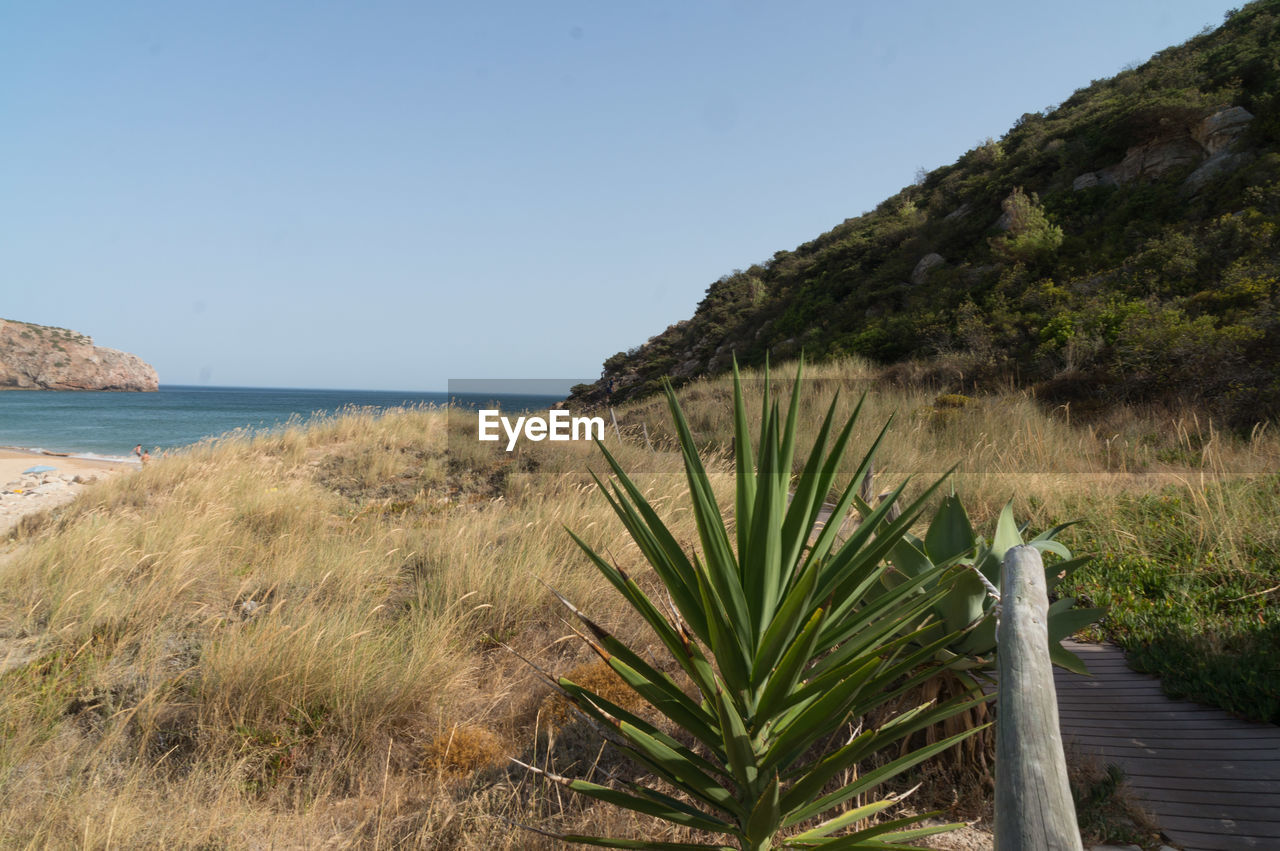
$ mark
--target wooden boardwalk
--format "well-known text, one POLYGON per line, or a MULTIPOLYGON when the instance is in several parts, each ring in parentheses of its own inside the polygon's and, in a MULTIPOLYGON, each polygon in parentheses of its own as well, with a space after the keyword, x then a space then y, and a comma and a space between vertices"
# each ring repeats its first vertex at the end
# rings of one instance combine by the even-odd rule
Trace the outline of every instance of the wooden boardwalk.
POLYGON ((1168 698, 1161 691, 1159 679, 1129 670, 1122 651, 1115 646, 1063 642, 1083 659, 1094 676, 1085 677, 1054 669, 1062 734, 1067 747, 1096 756, 1102 764, 1113 763, 1123 769, 1129 789, 1172 842, 1186 849, 1233 851, 1240 849, 1280 849, 1280 727, 1243 721, 1217 709, 1168 698))

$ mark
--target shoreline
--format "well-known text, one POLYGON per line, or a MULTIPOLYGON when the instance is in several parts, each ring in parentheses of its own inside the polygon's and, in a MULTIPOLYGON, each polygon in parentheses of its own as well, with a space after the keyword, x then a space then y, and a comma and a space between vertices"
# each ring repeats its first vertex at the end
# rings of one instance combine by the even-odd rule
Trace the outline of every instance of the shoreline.
POLYGON ((89 451, 69 450, 65 451, 45 449, 41 447, 28 447, 0 444, 0 460, 13 456, 53 459, 46 462, 50 464, 71 462, 76 464, 83 462, 95 464, 138 468, 139 462, 135 456, 104 455, 89 451))
POLYGON ((43 450, 0 446, 0 536, 8 535, 24 517, 70 502, 88 485, 106 476, 112 476, 128 470, 140 470, 141 464, 130 459, 76 454, 52 454, 43 450), (30 468, 43 466, 54 469, 37 473, 26 473, 30 468))

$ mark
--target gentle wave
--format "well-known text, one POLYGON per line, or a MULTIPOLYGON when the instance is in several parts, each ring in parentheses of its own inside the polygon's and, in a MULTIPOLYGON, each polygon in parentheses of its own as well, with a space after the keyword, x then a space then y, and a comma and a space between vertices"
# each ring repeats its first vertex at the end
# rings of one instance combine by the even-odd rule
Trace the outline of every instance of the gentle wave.
POLYGON ((140 460, 135 456, 111 455, 88 452, 71 452, 50 450, 37 446, 22 446, 0 445, 0 451, 6 451, 31 456, 35 458, 47 458, 52 459, 65 458, 112 463, 127 463, 140 464, 140 460))

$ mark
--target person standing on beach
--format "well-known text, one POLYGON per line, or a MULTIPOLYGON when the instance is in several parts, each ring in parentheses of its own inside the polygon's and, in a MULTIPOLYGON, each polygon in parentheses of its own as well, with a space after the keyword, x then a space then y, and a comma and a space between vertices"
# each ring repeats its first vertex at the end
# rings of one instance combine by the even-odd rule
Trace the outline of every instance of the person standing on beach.
POLYGON ((142 445, 139 443, 134 447, 133 454, 141 460, 143 453, 142 445))

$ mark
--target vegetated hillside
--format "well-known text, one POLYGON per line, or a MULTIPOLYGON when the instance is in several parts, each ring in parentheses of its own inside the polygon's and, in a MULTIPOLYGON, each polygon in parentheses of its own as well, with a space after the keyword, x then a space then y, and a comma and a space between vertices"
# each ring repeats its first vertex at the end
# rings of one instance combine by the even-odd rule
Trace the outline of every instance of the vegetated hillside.
POLYGON ((1193 402, 1243 425, 1280 413, 1280 325, 1276 319, 1280 210, 1280 21, 1280 0, 1261 0, 1231 14, 1221 27, 1159 53, 1142 66, 1090 84, 1050 111, 1026 113, 1000 140, 989 140, 884 202, 809 242, 714 282, 691 319, 674 324, 644 344, 606 359, 601 381, 573 390, 580 401, 598 400, 611 380, 617 398, 648 394, 667 376, 678 382, 728 370, 734 353, 746 365, 804 353, 817 360, 853 353, 884 363, 925 361, 903 373, 969 389, 1007 380, 1036 385, 1041 398, 1073 402, 1073 411, 1120 401, 1193 402))

